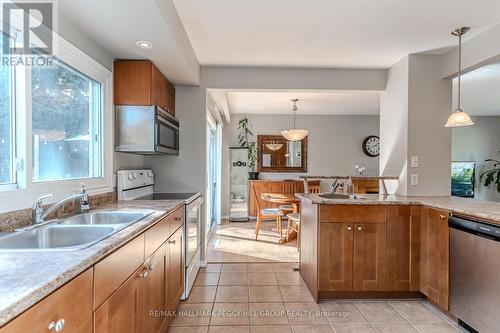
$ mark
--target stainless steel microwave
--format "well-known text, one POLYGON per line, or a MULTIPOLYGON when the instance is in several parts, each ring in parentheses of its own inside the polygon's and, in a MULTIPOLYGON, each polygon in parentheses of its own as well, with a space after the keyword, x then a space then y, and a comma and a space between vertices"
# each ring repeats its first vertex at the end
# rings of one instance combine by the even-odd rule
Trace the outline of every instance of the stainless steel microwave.
POLYGON ((169 114, 159 106, 138 106, 120 105, 116 106, 115 129, 115 151, 119 152, 132 153, 146 155, 162 154, 179 155, 179 124, 178 120, 169 114))

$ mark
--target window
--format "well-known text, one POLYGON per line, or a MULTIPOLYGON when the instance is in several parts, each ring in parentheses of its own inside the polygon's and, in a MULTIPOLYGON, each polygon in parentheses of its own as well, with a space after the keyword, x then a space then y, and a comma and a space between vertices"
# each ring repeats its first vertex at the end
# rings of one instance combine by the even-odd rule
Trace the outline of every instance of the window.
MULTIPOLYGON (((52 61, 30 61, 14 65, 0 63, 0 213, 30 207, 38 196, 51 192, 55 193, 54 200, 58 200, 69 193, 78 191, 80 183, 84 181, 90 194, 108 192, 113 190, 113 117, 111 95, 111 72, 86 54, 54 33, 54 54, 49 57, 52 61)), ((0 44, 0 54, 3 59, 18 59, 16 55, 3 55, 0 44)), ((39 56, 47 60, 47 55, 40 54, 39 56)), ((39 55, 28 55, 35 58, 39 55)))
POLYGON ((31 76, 32 100, 32 182, 102 177, 102 150, 101 129, 102 107, 102 89, 100 84, 61 62, 57 61, 53 66, 33 66, 31 76))
MULTIPOLYGON (((0 69, 0 185, 8 184, 12 184, 16 182, 15 178, 14 163, 15 156, 14 129, 15 112, 14 93, 14 70, 7 66, 1 66, 0 69)), ((0 55, 4 53, 0 49, 0 55)))

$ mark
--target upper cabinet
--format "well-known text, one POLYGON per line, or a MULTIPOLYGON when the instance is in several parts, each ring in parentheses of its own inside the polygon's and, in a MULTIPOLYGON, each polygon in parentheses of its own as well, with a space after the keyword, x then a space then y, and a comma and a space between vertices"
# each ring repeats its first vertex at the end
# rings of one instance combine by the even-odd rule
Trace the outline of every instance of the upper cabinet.
POLYGON ((175 88, 158 69, 151 61, 143 60, 118 60, 114 62, 114 105, 157 105, 164 109, 173 116, 175 116, 175 88))

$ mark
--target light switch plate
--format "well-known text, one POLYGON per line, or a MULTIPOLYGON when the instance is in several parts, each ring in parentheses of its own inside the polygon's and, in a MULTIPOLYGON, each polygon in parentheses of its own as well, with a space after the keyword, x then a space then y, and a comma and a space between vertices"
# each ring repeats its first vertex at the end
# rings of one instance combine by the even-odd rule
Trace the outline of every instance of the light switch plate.
POLYGON ((411 156, 411 167, 414 168, 418 168, 419 166, 419 157, 417 156, 411 156))
POLYGON ((419 182, 418 175, 419 174, 411 174, 410 184, 413 186, 417 186, 419 182))

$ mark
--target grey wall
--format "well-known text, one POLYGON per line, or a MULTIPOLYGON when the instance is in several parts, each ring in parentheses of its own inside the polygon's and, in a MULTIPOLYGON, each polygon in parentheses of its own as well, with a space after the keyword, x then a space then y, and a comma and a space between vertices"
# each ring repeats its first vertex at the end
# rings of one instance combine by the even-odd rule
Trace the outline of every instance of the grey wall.
POLYGON ((397 194, 413 196, 435 196, 450 195, 451 130, 444 127, 447 117, 451 114, 452 90, 451 80, 441 78, 441 57, 433 55, 410 55, 404 58, 389 70, 386 90, 381 96, 381 164, 380 169, 382 174, 399 176, 399 185, 388 189, 394 190, 397 194), (419 168, 411 168, 411 156, 419 156, 419 168), (410 180, 412 174, 418 175, 419 180, 418 185, 411 185, 410 180))
MULTIPOLYGON (((320 115, 303 115, 297 117, 298 127, 309 130, 308 141, 308 175, 346 175, 353 174, 355 165, 366 166, 365 175, 378 175, 379 162, 377 158, 369 157, 363 153, 361 145, 366 135, 379 135, 379 116, 320 115)), ((224 125, 222 132, 222 215, 227 217, 228 213, 229 183, 229 146, 238 146, 237 138, 238 132, 238 121, 245 115, 237 114, 232 114, 231 123, 224 125)), ((256 141, 258 135, 277 135, 291 123, 290 115, 273 115, 249 114, 247 116, 253 127, 256 141)), ((298 178, 301 173, 260 173, 260 179, 285 179, 298 178)))
POLYGON ((407 160, 408 130, 408 93, 409 71, 408 73, 409 60, 407 56, 401 60, 388 71, 387 83, 386 90, 381 94, 380 123, 381 152, 380 157, 380 175, 389 176, 399 176, 399 182, 386 182, 389 193, 407 194, 407 171, 406 164, 407 160))
POLYGON ((481 184, 479 180, 479 174, 484 170, 485 166, 484 160, 489 158, 500 159, 500 116, 473 116, 474 126, 452 129, 452 159, 455 161, 476 161, 476 173, 475 198, 482 200, 496 201, 500 201, 500 193, 493 187, 490 189, 481 184))

